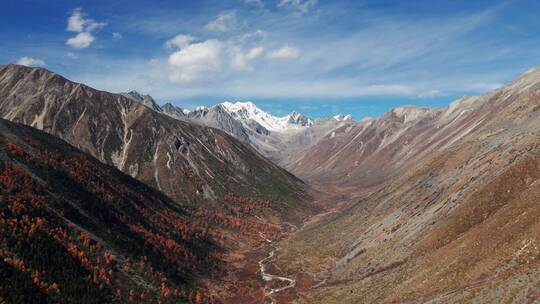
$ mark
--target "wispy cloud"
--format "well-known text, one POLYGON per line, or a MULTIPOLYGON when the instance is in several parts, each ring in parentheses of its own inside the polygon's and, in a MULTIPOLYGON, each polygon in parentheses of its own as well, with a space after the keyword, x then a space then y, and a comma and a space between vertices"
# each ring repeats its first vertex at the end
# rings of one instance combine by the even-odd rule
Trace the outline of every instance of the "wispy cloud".
POLYGON ((264 3, 263 0, 243 0, 245 4, 252 5, 258 7, 264 7, 264 3))
POLYGON ((253 67, 249 64, 262 55, 264 51, 264 47, 254 47, 246 52, 242 52, 239 48, 235 48, 232 50, 233 54, 231 65, 232 68, 237 71, 249 71, 249 72, 253 71, 253 67))
POLYGON ((317 0, 279 0, 278 5, 278 7, 284 7, 292 9, 302 14, 306 13, 311 9, 317 4, 317 0))
POLYGON ((73 59, 78 59, 79 57, 76 53, 70 52, 68 52, 67 55, 68 58, 73 59))
MULTIPOLYGON (((56 65, 55 58, 71 70, 69 76, 107 90, 141 89, 159 98, 185 100, 212 98, 222 99, 235 98, 332 99, 336 98, 365 99, 375 96, 399 99, 413 99, 425 102, 495 89, 537 59, 540 42, 536 36, 520 34, 520 40, 514 40, 516 30, 506 33, 500 27, 502 10, 495 6, 488 6, 484 9, 466 9, 455 12, 419 15, 415 12, 377 9, 375 5, 358 8, 349 3, 300 0, 232 1, 224 0, 223 4, 207 7, 199 6, 193 11, 160 7, 138 10, 126 16, 107 15, 107 20, 114 32, 126 37, 123 41, 100 49, 91 49, 71 57, 81 57, 76 61, 66 61, 65 46, 58 52, 37 52, 28 49, 22 54, 32 54, 46 60, 49 67, 56 65), (134 44, 132 48, 123 48, 130 43, 134 44)), ((96 43, 97 31, 106 24, 94 20, 79 8, 71 12, 65 29, 72 34, 68 41, 69 47, 83 49, 96 43)), ((96 15, 97 20, 105 19, 96 15)))
POLYGON ((205 28, 210 31, 223 32, 227 32, 233 30, 237 27, 237 17, 235 11, 224 11, 219 14, 215 19, 206 24, 205 28))
POLYGON ((190 35, 179 34, 165 42, 165 46, 168 48, 179 48, 179 49, 187 46, 192 43, 195 39, 196 38, 190 35))
POLYGON ((429 99, 441 96, 441 92, 438 90, 434 89, 422 92, 420 92, 417 96, 418 98, 423 99, 429 99))
POLYGON ((286 45, 278 49, 272 51, 268 54, 268 58, 275 59, 291 59, 298 58, 300 54, 300 52, 298 48, 292 47, 286 45))

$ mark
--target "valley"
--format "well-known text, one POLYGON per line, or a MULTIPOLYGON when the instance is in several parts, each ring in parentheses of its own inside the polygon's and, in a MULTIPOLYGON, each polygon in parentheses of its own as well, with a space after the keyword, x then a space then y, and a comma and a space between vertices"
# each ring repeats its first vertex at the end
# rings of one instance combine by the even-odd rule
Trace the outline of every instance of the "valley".
POLYGON ((119 0, 67 1, 0 1, 0 304, 540 304, 540 24, 538 0, 412 1, 386 0, 239 0, 163 1, 119 0))
POLYGON ((0 67, 0 158, 2 162, 2 220, 12 230, 3 230, 0 254, 5 262, 0 271, 13 277, 15 294, 4 291, 3 298, 14 299, 29 285, 34 296, 47 302, 70 301, 83 292, 84 302, 241 303, 413 303, 509 302, 534 303, 539 300, 540 272, 540 69, 531 69, 512 82, 490 93, 458 99, 445 108, 398 107, 377 118, 354 121, 342 115, 313 121, 296 112, 283 117, 270 116, 251 103, 225 103, 189 112, 171 105, 160 107, 151 97, 133 92, 117 94, 100 91, 68 80, 46 69, 8 65, 0 67), (42 247, 62 251, 61 259, 83 275, 59 274, 54 265, 23 252, 37 252, 42 247), (30 187, 39 187, 38 196, 31 195, 30 187))
POLYGON ((318 190, 319 204, 326 207, 299 229, 276 242, 278 251, 271 251, 274 274, 296 279, 296 286, 273 295, 279 303, 406 303, 519 302, 534 303, 538 301, 540 247, 538 243, 540 198, 539 179, 539 106, 540 70, 534 68, 509 85, 491 93, 456 101, 446 109, 429 110, 410 108, 393 110, 379 119, 335 130, 305 152, 288 168, 318 190), (301 162, 313 166, 305 169, 301 162), (373 172, 367 179, 366 172, 373 172))

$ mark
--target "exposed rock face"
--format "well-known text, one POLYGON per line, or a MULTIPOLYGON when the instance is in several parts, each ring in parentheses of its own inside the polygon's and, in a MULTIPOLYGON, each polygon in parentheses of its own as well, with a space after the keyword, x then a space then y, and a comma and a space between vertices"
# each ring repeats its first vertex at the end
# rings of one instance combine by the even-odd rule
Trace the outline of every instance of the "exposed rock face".
POLYGON ((144 105, 157 112, 163 113, 176 119, 222 130, 254 148, 264 156, 283 166, 289 163, 291 154, 304 150, 334 129, 353 122, 351 115, 337 115, 332 118, 325 118, 313 120, 298 112, 294 111, 283 117, 276 117, 260 109, 251 102, 226 102, 209 107, 201 106, 192 111, 186 110, 168 103, 161 107, 148 95, 142 95, 133 91, 121 94, 144 105))
POLYGON ((287 122, 288 124, 292 124, 304 127, 307 127, 312 126, 313 122, 308 118, 302 114, 297 112, 291 112, 293 113, 289 114, 287 122))
POLYGON ((160 112, 162 111, 162 109, 155 101, 150 95, 143 95, 135 91, 131 91, 127 93, 121 93, 121 96, 122 95, 133 100, 141 103, 151 109, 155 111, 160 112))
POLYGON ((170 116, 178 119, 182 119, 186 117, 186 115, 190 112, 179 107, 175 106, 170 103, 167 103, 161 107, 162 112, 170 116))
POLYGON ((293 176, 259 155, 256 151, 221 131, 176 119, 143 105, 145 101, 153 101, 149 98, 131 92, 129 97, 96 90, 84 85, 75 83, 45 69, 8 65, 0 67, 0 117, 38 128, 61 138, 94 156, 104 163, 112 165, 126 173, 162 191, 178 201, 191 203, 215 201, 227 193, 239 193, 276 199, 276 209, 282 208, 286 201, 299 202, 303 185, 293 176))
POLYGON ((294 265, 300 265, 314 276, 326 280, 308 293, 306 301, 310 303, 400 303, 405 302, 452 303, 522 303, 539 301, 537 287, 540 283, 540 181, 540 69, 532 69, 508 85, 491 93, 458 100, 445 109, 401 108, 390 111, 379 118, 340 128, 301 155, 289 167, 300 176, 341 193, 347 193, 351 199, 345 210, 327 218, 294 237, 282 250, 288 273, 294 273, 294 265))
POLYGON ((250 138, 248 134, 248 131, 241 122, 232 117, 232 116, 222 105, 218 105, 213 107, 203 107, 189 113, 187 116, 190 120, 198 123, 204 125, 219 129, 220 129, 237 138, 248 144, 250 143, 250 138))

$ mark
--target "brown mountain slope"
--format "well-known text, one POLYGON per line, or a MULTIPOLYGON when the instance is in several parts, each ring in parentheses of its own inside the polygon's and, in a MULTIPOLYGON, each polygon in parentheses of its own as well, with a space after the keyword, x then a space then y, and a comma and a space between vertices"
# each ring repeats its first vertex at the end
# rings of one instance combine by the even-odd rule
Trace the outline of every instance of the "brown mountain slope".
MULTIPOLYGON (((282 244, 282 253, 278 258, 287 272, 304 272, 322 282, 303 295, 309 303, 494 303, 534 303, 539 301, 540 277, 540 134, 540 70, 536 69, 528 72, 511 84, 490 94, 462 99, 443 110, 410 112, 404 117, 394 110, 376 121, 365 123, 326 140, 326 144, 310 151, 310 156, 318 155, 321 166, 329 166, 330 173, 320 179, 297 163, 297 169, 316 182, 331 181, 330 176, 335 178, 335 185, 356 193, 354 203, 316 223, 308 226, 282 244), (342 161, 358 161, 358 166, 348 170, 342 166, 342 161), (336 158, 323 159, 322 155, 335 151, 336 158), (373 183, 372 176, 379 178, 373 183)), ((313 163, 307 162, 312 170, 324 172, 313 163)))
POLYGON ((219 247, 214 239, 220 235, 209 219, 196 217, 196 209, 182 207, 161 193, 81 152, 63 141, 33 128, 0 120, 0 302, 15 303, 74 303, 149 302, 176 303, 199 299, 210 300, 199 281, 217 270, 219 247))
POLYGON ((96 90, 84 85, 75 83, 45 69, 10 65, 0 66, 0 117, 32 126, 57 136, 89 153, 103 162, 114 166, 126 173, 162 191, 179 202, 198 203, 209 203, 220 209, 225 197, 239 195, 255 200, 271 201, 264 213, 285 215, 291 218, 297 217, 299 211, 308 209, 304 202, 303 185, 301 181, 262 157, 251 148, 221 131, 184 122, 156 112, 125 96, 96 90))
POLYGON ((457 142, 472 136, 491 136, 489 132, 496 133, 508 130, 520 121, 527 120, 539 105, 535 95, 540 88, 540 69, 532 69, 509 85, 494 92, 478 96, 465 97, 456 101, 444 109, 432 109, 407 106, 394 109, 384 114, 381 118, 366 120, 355 125, 340 128, 307 150, 297 154, 287 168, 298 176, 315 184, 330 185, 353 188, 375 186, 388 179, 396 176, 410 164, 420 161, 429 154, 446 149, 457 142), (489 130, 482 135, 478 134, 477 130, 489 130))

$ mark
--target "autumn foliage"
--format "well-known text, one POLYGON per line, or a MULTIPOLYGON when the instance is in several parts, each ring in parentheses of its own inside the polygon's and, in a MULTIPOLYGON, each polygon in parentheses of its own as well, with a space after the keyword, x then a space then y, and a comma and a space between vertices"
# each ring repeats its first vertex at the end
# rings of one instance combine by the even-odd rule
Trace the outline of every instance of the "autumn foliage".
MULTIPOLYGON (((280 230, 260 217, 272 212, 272 203, 255 195, 248 197, 232 194, 225 195, 214 208, 180 205, 159 192, 84 154, 50 137, 30 136, 11 141, 0 135, 0 260, 0 274, 2 278, 0 286, 0 301, 32 303, 99 303, 112 302, 135 303, 215 303, 217 286, 212 286, 207 280, 203 285, 198 279, 202 277, 218 277, 223 274, 222 249, 230 235, 253 242, 264 242, 259 233, 270 237, 277 236, 280 230)), ((240 291, 242 287, 229 285, 227 289, 240 291)))
POLYGON ((162 195, 123 175, 110 168, 103 169, 102 165, 76 152, 67 156, 38 142, 27 139, 24 144, 4 143, 0 151, 5 159, 0 166, 0 271, 3 279, 0 288, 0 300, 10 302, 22 301, 28 303, 60 302, 83 303, 125 302, 142 303, 213 302, 212 298, 202 290, 193 288, 196 274, 210 268, 216 263, 213 251, 216 245, 211 239, 207 222, 189 219, 191 211, 180 207, 162 195), (144 284, 126 280, 125 276, 135 274, 143 280, 144 284))

